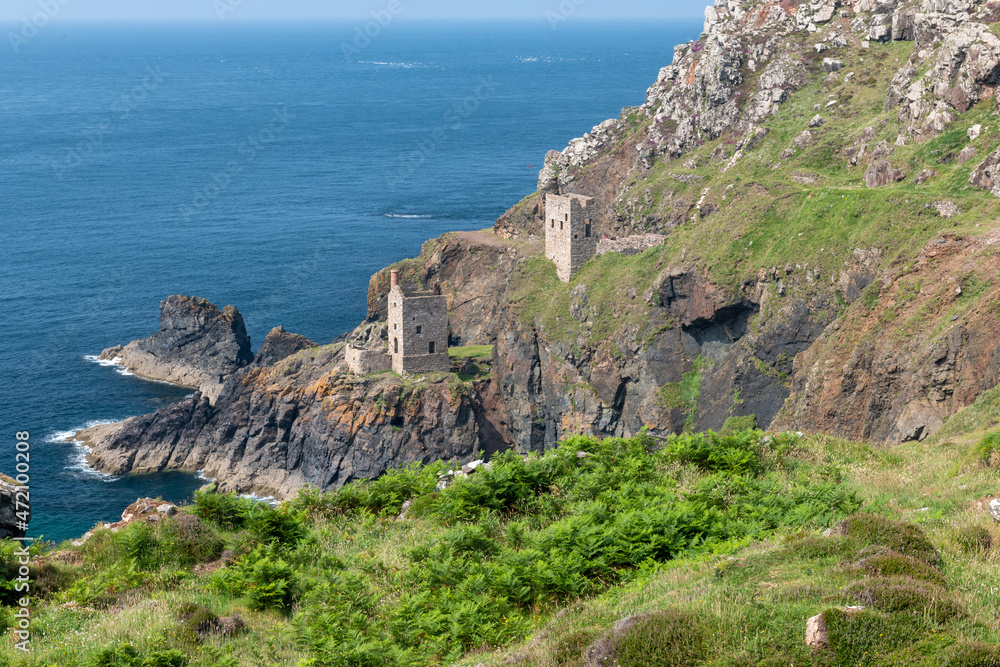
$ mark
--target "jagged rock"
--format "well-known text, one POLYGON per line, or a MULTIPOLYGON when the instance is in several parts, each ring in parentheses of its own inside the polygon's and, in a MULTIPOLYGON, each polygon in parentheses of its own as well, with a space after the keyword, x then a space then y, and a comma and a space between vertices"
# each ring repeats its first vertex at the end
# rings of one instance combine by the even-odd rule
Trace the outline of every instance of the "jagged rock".
POLYGON ((829 47, 826 44, 822 43, 818 43, 814 45, 814 47, 817 53, 822 53, 828 50, 829 47))
POLYGON ((242 316, 234 306, 226 306, 222 311, 206 300, 195 297, 171 296, 161 304, 160 331, 149 337, 103 351, 100 358, 116 361, 138 376, 200 390, 213 401, 218 397, 226 378, 254 361, 250 342, 242 316))
POLYGON ((879 187, 902 181, 906 175, 902 170, 894 168, 887 160, 881 159, 872 162, 865 171, 865 183, 867 187, 872 188, 879 187))
POLYGON ((832 48, 842 48, 847 47, 849 43, 847 38, 841 34, 837 34, 832 38, 831 43, 832 48))
POLYGON ((22 493, 19 497, 17 492, 18 483, 14 480, 0 474, 0 539, 16 537, 24 537, 26 533, 26 527, 22 527, 22 521, 18 516, 18 512, 27 512, 30 522, 30 507, 28 494, 22 493), (18 501, 22 503, 21 507, 17 506, 18 501))
POLYGON ((581 322, 589 318, 588 306, 587 287, 583 284, 579 284, 571 291, 570 316, 574 319, 581 322))
POLYGON ((843 63, 842 61, 830 58, 823 58, 823 67, 824 71, 829 73, 834 72, 840 71, 843 67, 843 63))
POLYGON ((572 180, 569 173, 570 162, 569 158, 562 153, 554 150, 546 153, 544 166, 539 175, 538 186, 539 191, 543 193, 553 193, 558 194, 561 190, 562 185, 572 180))
POLYGON ((959 154, 957 158, 958 164, 963 164, 971 160, 977 153, 977 149, 972 146, 966 146, 959 154))
POLYGON ((891 39, 895 41, 913 41, 915 25, 914 20, 914 15, 908 12, 898 11, 893 14, 891 33, 891 39))
POLYGON ((950 201, 940 200, 942 201, 935 201, 932 205, 942 217, 950 218, 961 213, 961 211, 955 203, 950 201))
POLYGON ((1000 522, 1000 499, 993 499, 989 504, 989 512, 992 517, 995 521, 1000 522))
POLYGON ((277 326, 269 333, 262 344, 254 360, 254 366, 268 366, 283 360, 300 351, 317 347, 317 344, 301 335, 288 333, 283 327, 277 326))
POLYGON ((796 137, 793 141, 794 146, 801 149, 808 145, 812 138, 812 134, 809 130, 805 130, 796 137))
POLYGON ((917 176, 914 181, 916 185, 921 185, 927 181, 935 175, 934 171, 927 169, 923 169, 917 176))
POLYGON ((989 191, 996 196, 1000 196, 1000 149, 992 153, 977 166, 970 175, 970 183, 978 188, 989 191))
POLYGON ((970 141, 973 141, 979 137, 982 131, 982 124, 976 124, 967 129, 967 135, 970 141))
POLYGON ((812 118, 809 122, 809 128, 817 128, 823 125, 826 121, 818 114, 812 118))

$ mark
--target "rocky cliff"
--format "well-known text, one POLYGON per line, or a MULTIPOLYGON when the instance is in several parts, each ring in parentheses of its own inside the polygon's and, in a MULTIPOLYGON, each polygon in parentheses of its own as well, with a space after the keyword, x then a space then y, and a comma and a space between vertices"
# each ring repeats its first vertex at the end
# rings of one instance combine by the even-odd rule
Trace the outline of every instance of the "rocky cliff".
MULTIPOLYGON (((630 435, 646 427, 656 434, 748 424, 828 433, 889 444, 925 437, 1000 378, 995 336, 1000 317, 996 250, 1000 141, 995 91, 1000 83, 1000 12, 993 5, 965 0, 768 2, 720 1, 707 10, 704 35, 677 48, 639 107, 629 108, 545 160, 537 190, 496 221, 493 232, 447 234, 426 244, 420 256, 396 264, 404 284, 448 295, 452 345, 493 344, 492 375, 470 383, 451 373, 421 381, 388 375, 360 378, 343 373, 337 346, 263 357, 232 372, 214 404, 200 397, 89 436, 95 465, 110 472, 203 468, 232 488, 287 493, 307 482, 328 489, 352 478, 378 475, 390 465, 511 446, 521 451, 545 449, 567 434, 630 435), (598 199, 597 234, 626 240, 614 247, 639 247, 626 238, 654 231, 663 243, 638 253, 609 252, 594 259, 566 285, 543 255, 544 195, 549 192, 586 194, 598 199)), ((370 280, 368 321, 352 335, 368 340, 386 311, 387 269, 370 280)))
POLYGON ((217 398, 227 377, 254 361, 243 318, 234 306, 226 306, 223 310, 203 299, 173 295, 160 305, 160 330, 149 337, 104 350, 101 359, 114 360, 141 378, 166 382, 198 390, 212 401, 217 398))

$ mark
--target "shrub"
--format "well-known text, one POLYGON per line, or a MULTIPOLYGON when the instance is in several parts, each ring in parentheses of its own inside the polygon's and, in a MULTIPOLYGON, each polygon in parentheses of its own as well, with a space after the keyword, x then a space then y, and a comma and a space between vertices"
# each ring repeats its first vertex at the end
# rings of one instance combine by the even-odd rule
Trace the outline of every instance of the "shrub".
POLYGON ((941 571, 919 560, 893 552, 867 557, 858 562, 857 566, 870 575, 889 577, 909 577, 943 587, 947 586, 945 578, 941 571))
POLYGON ((1000 647, 983 643, 963 643, 957 645, 947 652, 944 662, 942 667, 1000 667, 1000 647))
POLYGON ((295 570, 284 560, 275 556, 268 548, 258 548, 240 559, 235 566, 221 569, 212 576, 211 585, 218 591, 246 599, 251 608, 257 610, 290 608, 298 592, 299 586, 299 577, 295 570))
POLYGON ((972 450, 971 456, 982 465, 991 466, 997 466, 1000 462, 1000 431, 999 431, 983 437, 972 450))
POLYGON ((852 585, 845 591, 864 604, 886 612, 911 612, 927 614, 937 622, 941 623, 964 616, 964 608, 943 588, 908 577, 873 577, 852 585))
POLYGON ((233 493, 225 494, 216 493, 214 485, 207 489, 196 491, 194 497, 195 505, 194 512, 198 517, 212 522, 226 530, 238 530, 245 525, 248 511, 256 504, 250 499, 240 497, 233 493))
POLYGON ((989 551, 992 546, 992 535, 989 530, 980 526, 964 526, 956 531, 956 540, 964 553, 968 555, 978 555, 989 551))
POLYGON ((927 628, 927 623, 922 616, 914 614, 901 614, 887 615, 867 610, 856 613, 847 613, 840 609, 829 609, 824 612, 833 659, 832 664, 836 667, 863 667, 876 664, 896 650, 916 642, 927 628))
POLYGON ((165 650, 155 652, 144 658, 132 644, 120 644, 102 649, 93 658, 90 663, 94 667, 184 667, 187 663, 187 658, 183 653, 177 650, 165 650))
POLYGON ((631 667, 679 667, 699 664, 706 656, 706 622, 693 614, 674 609, 670 609, 646 615, 614 642, 614 651, 619 663, 631 667))
POLYGON ((894 521, 886 517, 872 514, 859 513, 848 518, 842 523, 841 528, 855 546, 860 547, 876 545, 884 546, 898 553, 918 559, 934 566, 940 565, 940 557, 933 545, 919 527, 913 524, 894 521))
POLYGON ((219 558, 224 548, 224 543, 221 537, 207 525, 194 516, 185 514, 180 514, 160 522, 157 531, 160 541, 166 544, 173 561, 182 567, 213 561, 219 558))
POLYGON ((751 414, 746 416, 732 416, 728 418, 718 433, 724 436, 732 435, 738 432, 752 430, 757 428, 757 422, 756 415, 751 414))
POLYGON ((670 437, 664 451, 667 461, 693 465, 705 472, 725 472, 737 474, 754 474, 760 472, 763 466, 762 453, 760 442, 761 432, 757 431, 740 432, 730 435, 723 435, 708 431, 703 433, 670 437))

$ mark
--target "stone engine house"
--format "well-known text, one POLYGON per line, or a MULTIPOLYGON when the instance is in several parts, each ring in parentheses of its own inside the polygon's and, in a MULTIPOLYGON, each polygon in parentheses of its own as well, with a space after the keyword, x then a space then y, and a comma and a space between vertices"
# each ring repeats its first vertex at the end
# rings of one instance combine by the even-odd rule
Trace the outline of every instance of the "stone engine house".
POLYGON ((447 372, 451 369, 448 353, 449 333, 447 303, 447 297, 429 292, 415 292, 405 293, 399 284, 397 271, 391 271, 391 290, 388 297, 388 336, 392 370, 401 374, 410 374, 432 372, 447 372))
POLYGON ((556 264, 558 276, 563 282, 568 282, 596 252, 597 240, 594 231, 594 198, 576 194, 562 195, 547 194, 545 206, 546 257, 556 264))

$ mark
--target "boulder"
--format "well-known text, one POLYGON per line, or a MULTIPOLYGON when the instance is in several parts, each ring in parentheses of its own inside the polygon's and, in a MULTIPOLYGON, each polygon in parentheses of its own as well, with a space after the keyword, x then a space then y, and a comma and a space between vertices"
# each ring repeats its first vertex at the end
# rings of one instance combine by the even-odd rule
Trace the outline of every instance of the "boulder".
POLYGON ((989 505, 989 512, 992 517, 995 521, 1000 522, 1000 499, 992 499, 989 505))
POLYGON ((809 128, 817 128, 823 125, 826 121, 821 116, 817 114, 809 121, 809 128))
POLYGON ((906 174, 902 170, 894 168, 888 160, 880 159, 872 162, 866 170, 864 178, 866 186, 870 188, 880 187, 901 181, 905 178, 906 174))
POLYGON ((992 153, 983 160, 972 172, 970 176, 970 183, 975 186, 984 190, 990 191, 994 195, 1000 196, 1000 149, 992 153))
POLYGON ((823 58, 823 67, 824 71, 829 73, 836 72, 843 68, 843 63, 842 61, 830 58, 823 58))
POLYGON ((966 146, 959 154, 956 161, 960 164, 963 164, 971 160, 977 153, 977 149, 972 146, 966 146))
POLYGON ((808 647, 815 649, 824 649, 829 647, 829 636, 823 613, 807 619, 805 642, 808 647))

